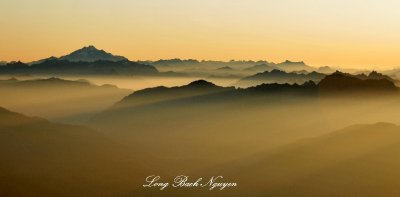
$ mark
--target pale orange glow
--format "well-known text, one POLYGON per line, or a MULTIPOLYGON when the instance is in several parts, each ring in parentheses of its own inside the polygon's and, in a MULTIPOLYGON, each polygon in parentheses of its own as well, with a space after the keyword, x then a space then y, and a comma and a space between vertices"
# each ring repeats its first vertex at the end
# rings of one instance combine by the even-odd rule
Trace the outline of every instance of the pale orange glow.
POLYGON ((372 1, 318 0, 320 1, 300 0, 269 1, 265 0, 203 0, 199 1, 167 0, 134 1, 120 0, 104 0, 100 1, 88 0, 79 1, 75 0, 64 1, 44 0, 38 1, 22 0, 0 1, 0 23, 1 27, 0 46, 0 60, 10 61, 14 60, 31 61, 52 56, 60 56, 87 45, 91 44, 116 54, 125 56, 132 60, 152 60, 174 58, 186 58, 221 60, 240 59, 264 60, 279 62, 289 59, 295 61, 304 61, 313 66, 337 66, 359 68, 377 68, 382 69, 400 66, 398 52, 400 48, 400 14, 397 10, 400 2, 392 0, 372 1))

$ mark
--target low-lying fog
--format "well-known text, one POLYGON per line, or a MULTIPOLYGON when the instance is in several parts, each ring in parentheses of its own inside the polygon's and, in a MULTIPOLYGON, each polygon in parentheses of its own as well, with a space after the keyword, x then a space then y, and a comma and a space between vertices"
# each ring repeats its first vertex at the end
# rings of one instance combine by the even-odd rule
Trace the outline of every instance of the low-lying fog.
MULTIPOLYGON (((163 86, 169 87, 180 86, 185 85, 193 81, 201 79, 205 79, 220 86, 232 86, 241 78, 234 78, 212 77, 149 77, 133 76, 129 77, 121 76, 60 76, 58 77, 67 80, 79 80, 83 79, 89 81, 94 84, 99 85, 109 84, 114 85, 122 89, 129 89, 133 91, 139 90, 152 87, 163 86)), ((29 80, 41 78, 49 78, 54 76, 18 76, 17 79, 24 80, 29 80)), ((1 76, 0 80, 6 80, 12 78, 12 76, 1 76)))
MULTIPOLYGON (((400 110, 400 95, 387 96, 381 95, 330 97, 306 97, 288 94, 260 96, 241 98, 225 97, 208 100, 209 95, 159 101, 136 106, 125 106, 112 111, 107 109, 134 91, 106 86, 76 86, 51 84, 41 85, 18 85, 0 88, 1 95, 0 102, 2 106, 25 114, 41 116, 49 119, 68 122, 78 121, 83 125, 95 129, 124 150, 124 154, 133 154, 138 165, 144 166, 149 175, 156 174, 168 179, 178 175, 185 174, 197 177, 224 175, 226 179, 238 182, 241 193, 229 193, 236 190, 230 190, 226 193, 210 193, 217 195, 240 195, 244 194, 284 196, 291 194, 307 195, 312 194, 311 185, 321 179, 324 185, 316 186, 321 194, 336 194, 330 187, 343 186, 342 182, 349 182, 355 186, 351 188, 342 187, 338 193, 349 196, 353 191, 363 196, 370 193, 360 188, 369 184, 377 186, 370 194, 376 194, 382 191, 386 194, 396 188, 396 184, 388 184, 400 177, 400 171, 395 164, 399 163, 398 158, 392 159, 400 150, 397 146, 391 147, 400 143, 397 132, 398 127, 382 124, 350 129, 349 136, 336 134, 324 136, 338 130, 357 124, 374 124, 378 122, 387 122, 400 125, 398 114, 400 110), (380 163, 377 155, 389 153, 383 159, 386 163, 380 163), (385 176, 373 170, 387 167, 385 176), (352 177, 345 177, 345 172, 353 173, 352 177), (369 154, 375 156, 370 160, 364 156, 369 154), (314 137, 318 143, 312 140, 298 141, 314 137), (353 171, 364 166, 365 170, 353 171), (363 180, 357 180, 357 176, 363 176, 363 180), (376 134, 382 130, 383 137, 376 134), (291 190, 291 184, 296 187, 291 190), (88 114, 82 118, 82 114, 88 114)), ((108 84, 116 85, 120 88, 139 89, 161 85, 168 86, 179 86, 191 82, 195 78, 145 78, 141 79, 125 78, 87 77, 89 81, 97 85, 108 84)), ((224 86, 231 85, 232 79, 217 80, 213 83, 224 86)), ((142 183, 146 178, 141 176, 131 177, 133 183, 142 183)), ((106 161, 113 153, 103 154, 95 152, 106 161)), ((95 180, 99 180, 98 172, 87 172, 95 180)), ((179 194, 179 190, 169 191, 165 194, 171 196, 179 194)), ((120 191, 131 191, 127 188, 110 188, 120 191)), ((142 191, 146 195, 158 189, 142 191)), ((107 166, 107 172, 113 173, 112 166, 107 166)), ((189 192, 190 195, 200 195, 205 193, 189 192)), ((70 77, 65 79, 76 80, 82 77, 70 77)), ((90 160, 92 166, 101 165, 90 160)), ((71 170, 78 174, 79 168, 71 170)), ((89 155, 91 149, 85 149, 89 155)), ((38 134, 37 139, 44 138, 38 134)), ((31 162, 28 158, 27 165, 31 162)))

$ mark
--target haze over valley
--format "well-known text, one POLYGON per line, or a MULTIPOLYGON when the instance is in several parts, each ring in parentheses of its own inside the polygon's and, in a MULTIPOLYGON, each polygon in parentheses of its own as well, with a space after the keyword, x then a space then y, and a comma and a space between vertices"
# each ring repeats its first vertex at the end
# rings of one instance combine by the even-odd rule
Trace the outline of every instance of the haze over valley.
POLYGON ((63 56, 47 58, 31 62, 3 62, 0 68, 0 132, 2 144, 0 172, 0 195, 11 196, 96 196, 100 195, 111 196, 174 196, 178 195, 201 196, 266 196, 351 196, 355 193, 365 196, 397 196, 397 180, 399 176, 397 153, 400 133, 398 115, 400 108, 400 88, 396 70, 354 70, 326 67, 315 68, 303 62, 290 62, 274 63, 266 61, 209 61, 176 59, 151 61, 132 61, 120 55, 115 55, 92 46, 88 46, 63 56), (227 179, 238 183, 239 187, 220 191, 210 191, 206 189, 168 189, 161 191, 157 188, 144 188, 146 176, 159 175, 166 181, 183 174, 192 177, 200 177, 222 175, 227 179))

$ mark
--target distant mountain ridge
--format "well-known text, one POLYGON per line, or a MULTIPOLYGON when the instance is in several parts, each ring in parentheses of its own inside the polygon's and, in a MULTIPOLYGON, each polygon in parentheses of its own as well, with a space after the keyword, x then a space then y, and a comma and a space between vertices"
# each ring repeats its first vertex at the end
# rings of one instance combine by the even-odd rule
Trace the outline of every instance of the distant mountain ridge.
POLYGON ((92 45, 91 45, 75 51, 67 55, 63 56, 58 59, 63 60, 67 60, 73 62, 93 62, 102 60, 105 61, 113 61, 115 62, 128 60, 128 59, 122 56, 117 56, 107 52, 103 50, 98 49, 92 45))
POLYGON ((193 67, 204 66, 202 67, 209 66, 213 66, 212 69, 217 69, 223 67, 229 67, 235 69, 260 72, 269 71, 274 69, 278 69, 283 70, 289 72, 300 70, 306 70, 310 72, 318 69, 309 66, 303 62, 295 62, 287 60, 283 62, 279 63, 274 63, 262 60, 256 61, 249 60, 247 61, 242 60, 220 61, 203 60, 201 61, 194 59, 181 59, 175 58, 177 59, 172 59, 152 61, 138 61, 139 63, 143 63, 153 65, 159 68, 166 67, 188 68, 193 67))
POLYGON ((130 95, 121 100, 117 105, 121 106, 132 105, 140 105, 158 102, 158 101, 179 99, 187 97, 192 97, 196 96, 216 93, 226 91, 231 91, 235 89, 232 87, 224 87, 218 86, 210 82, 203 80, 197 80, 183 86, 175 87, 168 88, 163 86, 136 91, 130 95))
POLYGON ((269 83, 284 83, 295 84, 293 83, 302 84, 310 80, 317 83, 325 77, 327 75, 313 71, 309 73, 305 71, 307 74, 300 73, 296 72, 291 72, 289 73, 281 70, 275 69, 274 70, 256 74, 242 79, 237 82, 237 86, 242 87, 249 87, 262 84, 269 83))
POLYGON ((178 72, 174 70, 159 71, 153 64, 161 65, 166 64, 183 64, 190 63, 195 64, 199 62, 196 60, 182 60, 178 59, 166 60, 160 60, 155 62, 149 61, 131 61, 122 56, 114 55, 103 50, 98 49, 94 46, 90 45, 77 50, 67 55, 62 56, 58 58, 53 56, 28 63, 24 63, 19 61, 9 62, 1 62, 5 65, 0 66, 0 75, 55 75, 59 76, 66 75, 123 75, 127 76, 140 75, 148 76, 177 77, 187 76, 187 74, 178 72))
MULTIPOLYGON (((378 91, 390 93, 397 92, 399 90, 394 84, 394 83, 384 78, 375 79, 375 76, 382 76, 375 73, 370 74, 371 78, 365 79, 361 79, 349 74, 337 72, 327 76, 315 72, 308 75, 324 76, 323 78, 319 83, 312 80, 305 81, 302 83, 287 84, 289 83, 266 83, 252 87, 245 88, 223 87, 217 86, 210 82, 203 80, 198 80, 183 86, 168 88, 163 86, 154 88, 150 88, 137 91, 126 97, 121 101, 118 104, 134 105, 152 102, 175 99, 186 97, 207 96, 212 97, 216 95, 209 93, 230 92, 229 97, 225 97, 226 99, 231 100, 237 98, 250 97, 257 93, 257 95, 279 94, 283 93, 296 94, 307 96, 317 96, 317 93, 330 93, 338 95, 344 95, 341 93, 348 93, 349 91, 353 93, 374 93, 378 91)), ((272 74, 287 74, 286 72, 275 70, 272 74)), ((305 74, 300 74, 290 73, 293 75, 298 75, 302 76, 305 74)), ((220 93, 216 98, 220 97, 220 93)))
POLYGON ((287 72, 291 72, 303 70, 309 72, 317 70, 318 69, 309 66, 302 61, 300 62, 294 62, 287 60, 285 61, 280 63, 264 62, 245 69, 246 70, 252 71, 261 72, 276 70, 281 70, 287 72))
POLYGON ((303 61, 299 62, 294 62, 287 60, 286 61, 281 63, 277 64, 277 67, 286 71, 290 71, 303 70, 311 71, 315 69, 311 67, 306 64, 303 61))
POLYGON ((324 78, 318 85, 319 90, 325 93, 346 92, 374 91, 375 92, 397 91, 399 89, 395 85, 391 78, 388 79, 387 77, 374 71, 369 74, 368 76, 364 74, 357 75, 353 75, 337 71, 334 73, 324 78))
POLYGON ((28 115, 38 116, 47 118, 58 121, 62 119, 74 122, 79 122, 79 119, 84 119, 85 113, 93 113, 115 103, 120 100, 125 96, 131 93, 132 90, 126 89, 121 89, 116 86, 107 84, 103 85, 97 85, 85 80, 68 80, 54 77, 23 80, 24 76, 20 79, 12 78, 5 80, 0 80, 0 101, 1 105, 13 110, 22 112, 28 115), (76 114, 79 118, 73 120, 68 118, 72 116, 76 114))
POLYGON ((155 67, 148 65, 141 64, 127 60, 115 61, 104 60, 100 60, 93 62, 71 62, 67 60, 53 59, 49 59, 39 63, 31 65, 19 62, 10 63, 4 66, 0 67, 0 74, 40 74, 63 75, 154 75, 159 73, 155 67))
POLYGON ((122 56, 114 55, 110 53, 100 49, 98 49, 94 46, 93 45, 89 45, 77 50, 72 52, 69 54, 59 57, 59 58, 52 56, 51 57, 27 63, 31 65, 43 63, 43 62, 51 60, 66 60, 70 62, 86 62, 107 61, 111 61, 115 62, 122 61, 127 61, 128 59, 122 56))

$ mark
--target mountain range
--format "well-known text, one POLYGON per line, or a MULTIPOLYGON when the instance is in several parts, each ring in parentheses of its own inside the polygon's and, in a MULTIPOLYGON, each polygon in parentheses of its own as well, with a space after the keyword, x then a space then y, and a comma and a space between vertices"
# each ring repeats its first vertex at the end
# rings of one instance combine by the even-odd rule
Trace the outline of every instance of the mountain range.
MULTIPOLYGON (((175 59, 152 61, 131 61, 122 56, 114 55, 91 45, 82 48, 60 57, 51 57, 29 63, 15 62, 0 62, 0 75, 51 75, 55 76, 68 75, 126 75, 130 76, 135 75, 183 77, 190 76, 204 78, 242 78, 249 76, 241 81, 247 81, 253 77, 256 78, 262 75, 261 73, 265 74, 274 70, 280 70, 289 73, 306 74, 311 72, 314 76, 309 79, 318 82, 323 74, 328 74, 333 73, 333 69, 327 66, 318 68, 314 68, 302 62, 295 62, 287 60, 280 63, 276 63, 264 61, 238 61, 234 60, 226 62, 222 61, 197 60, 193 59, 184 60, 180 59, 175 59), (315 72, 322 74, 317 77, 315 72)), ((289 83, 301 83, 308 80, 309 78, 298 80, 299 76, 293 76, 295 79, 287 81, 289 83)), ((368 76, 359 75, 360 79, 368 76)), ((286 81, 275 81, 281 83, 286 81)), ((374 76, 379 78, 380 76, 374 76)))
POLYGON ((103 196, 128 195, 141 188, 137 177, 146 177, 148 173, 137 158, 134 152, 129 152, 123 147, 108 138, 103 134, 87 127, 53 123, 41 118, 30 117, 4 109, 0 107, 0 159, 0 196, 103 196))
POLYGON ((254 75, 247 77, 244 78, 238 81, 236 85, 240 87, 249 87, 258 85, 262 84, 275 83, 287 83, 292 84, 296 83, 298 84, 302 84, 308 81, 313 81, 317 83, 325 77, 327 75, 313 71, 309 73, 305 70, 304 73, 294 72, 287 73, 287 72, 276 69, 271 70, 273 71, 266 71, 262 73, 258 73, 254 75))
POLYGON ((255 65, 251 67, 244 69, 250 71, 263 72, 275 70, 280 70, 288 72, 300 71, 303 70, 309 72, 316 70, 316 69, 307 65, 303 62, 294 62, 287 60, 285 61, 277 64, 275 63, 267 62, 260 64, 255 65))
POLYGON ((157 69, 150 65, 146 65, 130 61, 126 58, 121 56, 117 56, 107 52, 98 49, 93 46, 88 46, 59 58, 55 57, 51 57, 29 63, 15 62, 11 62, 6 64, 0 68, 0 75, 50 75, 54 76, 71 75, 129 75, 127 76, 136 75, 157 75, 159 74, 164 75, 175 74, 173 73, 159 73, 157 69))
POLYGON ((378 123, 366 125, 356 125, 341 129, 328 134, 312 138, 304 139, 276 149, 272 151, 267 151, 250 158, 244 158, 240 161, 224 164, 225 168, 215 171, 228 177, 238 177, 245 189, 234 191, 225 195, 234 196, 250 195, 255 196, 351 196, 357 195, 362 196, 399 196, 400 192, 396 189, 399 185, 395 180, 400 179, 400 171, 398 167, 400 160, 397 156, 400 150, 400 127, 389 123, 378 123))
POLYGON ((103 50, 99 49, 92 45, 89 45, 75 51, 67 55, 62 56, 58 58, 53 56, 48 58, 36 61, 29 63, 31 65, 35 64, 39 64, 49 60, 66 60, 70 62, 86 62, 107 61, 111 61, 116 62, 123 61, 127 61, 128 59, 122 56, 120 56, 114 55, 103 50))
POLYGON ((318 84, 319 90, 325 93, 330 93, 345 92, 349 93, 362 92, 378 92, 397 91, 398 89, 394 83, 394 80, 389 77, 376 72, 375 70, 368 75, 363 74, 357 75, 352 75, 347 73, 343 73, 338 71, 330 75, 321 80, 322 81, 318 84))
POLYGON ((160 74, 155 67, 149 65, 145 65, 129 61, 129 60, 114 61, 104 60, 99 60, 92 62, 71 62, 67 60, 53 59, 48 59, 40 63, 30 65, 20 62, 8 63, 7 65, 0 67, 0 74, 5 75, 73 75, 155 75, 160 74))
POLYGON ((131 90, 125 89, 121 89, 113 85, 96 85, 84 80, 67 80, 53 77, 49 78, 22 80, 14 78, 4 80, 0 80, 0 103, 9 109, 22 112, 28 115, 31 115, 60 120, 71 121, 70 117, 77 117, 72 120, 81 121, 91 114, 99 111, 118 101, 131 92, 131 90))
POLYGON ((224 87, 218 86, 210 82, 203 80, 197 80, 199 81, 194 81, 188 84, 183 86, 175 87, 168 88, 163 86, 141 90, 135 92, 121 100, 117 105, 117 107, 134 106, 155 103, 162 101, 167 101, 176 100, 204 95, 210 95, 222 92, 231 91, 235 89, 234 87, 224 87))
POLYGON ((327 76, 318 83, 310 80, 301 84, 277 84, 279 83, 263 84, 247 88, 222 87, 204 80, 195 81, 186 85, 177 87, 162 87, 150 88, 137 91, 126 97, 113 106, 99 114, 94 118, 92 124, 101 124, 107 121, 112 120, 124 121, 126 119, 130 120, 131 114, 144 113, 162 113, 163 110, 172 109, 177 111, 180 110, 186 111, 187 108, 200 105, 211 105, 222 106, 231 104, 236 105, 239 103, 251 105, 257 102, 261 105, 277 98, 287 99, 296 98, 317 98, 320 96, 340 96, 345 97, 359 94, 366 97, 373 96, 378 92, 382 95, 387 94, 399 93, 399 89, 390 81, 386 79, 360 79, 345 73, 336 73, 327 76))

